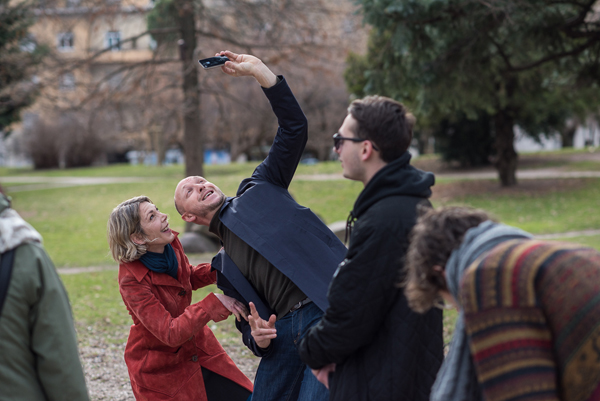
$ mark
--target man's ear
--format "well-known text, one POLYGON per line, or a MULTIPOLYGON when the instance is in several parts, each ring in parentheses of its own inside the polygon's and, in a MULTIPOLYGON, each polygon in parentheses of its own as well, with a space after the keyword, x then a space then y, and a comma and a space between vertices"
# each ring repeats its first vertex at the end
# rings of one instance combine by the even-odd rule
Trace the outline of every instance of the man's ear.
POLYGON ((379 156, 375 153, 371 142, 367 140, 367 141, 362 142, 362 147, 360 157, 362 161, 366 161, 370 159, 371 158, 379 156))
POLYGON ((145 244, 145 240, 141 234, 137 233, 138 234, 131 234, 130 237, 131 241, 138 245, 143 245, 145 244))
POLYGON ((187 212, 183 214, 182 217, 183 220, 189 223, 191 223, 195 222, 196 218, 196 216, 195 216, 190 213, 187 213, 187 212))

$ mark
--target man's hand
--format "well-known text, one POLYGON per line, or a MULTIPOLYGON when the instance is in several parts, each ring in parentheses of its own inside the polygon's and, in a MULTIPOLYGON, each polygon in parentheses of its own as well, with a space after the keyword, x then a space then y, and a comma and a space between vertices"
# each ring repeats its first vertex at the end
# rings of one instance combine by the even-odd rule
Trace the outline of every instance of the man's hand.
POLYGON ((237 54, 230 51, 222 51, 215 56, 224 56, 228 57, 230 61, 227 62, 221 67, 222 71, 229 75, 236 77, 243 76, 253 76, 258 81, 260 85, 266 88, 273 86, 277 83, 277 77, 261 60, 254 56, 242 54, 237 54))
POLYGON ((248 311, 245 305, 239 301, 234 298, 227 296, 223 294, 219 294, 215 293, 215 295, 221 302, 226 309, 228 309, 231 313, 235 315, 237 320, 241 321, 242 318, 247 320, 248 311))
POLYGON ((260 317, 254 304, 251 301, 249 304, 251 313, 247 319, 251 327, 251 334, 258 346, 263 349, 268 347, 273 339, 277 336, 275 327, 276 317, 274 314, 270 316, 269 321, 266 321, 260 317))
POLYGON ((312 373, 314 374, 318 381, 322 383, 328 389, 329 389, 329 385, 328 381, 329 379, 329 375, 331 372, 335 372, 336 365, 337 364, 334 363, 327 365, 319 369, 312 369, 312 373))

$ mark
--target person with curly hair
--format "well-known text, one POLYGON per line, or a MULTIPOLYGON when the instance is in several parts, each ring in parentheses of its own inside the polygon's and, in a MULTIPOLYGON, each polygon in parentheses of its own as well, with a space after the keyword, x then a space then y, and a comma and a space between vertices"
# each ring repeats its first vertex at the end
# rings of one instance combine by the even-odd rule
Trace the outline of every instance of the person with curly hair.
POLYGON ((572 243, 540 241, 522 230, 495 222, 483 211, 460 207, 449 207, 427 211, 419 218, 412 232, 411 244, 407 253, 405 293, 411 308, 422 313, 443 301, 457 307, 460 311, 449 352, 433 387, 431 399, 435 401, 464 400, 551 400, 590 401, 600 399, 600 252, 572 243))

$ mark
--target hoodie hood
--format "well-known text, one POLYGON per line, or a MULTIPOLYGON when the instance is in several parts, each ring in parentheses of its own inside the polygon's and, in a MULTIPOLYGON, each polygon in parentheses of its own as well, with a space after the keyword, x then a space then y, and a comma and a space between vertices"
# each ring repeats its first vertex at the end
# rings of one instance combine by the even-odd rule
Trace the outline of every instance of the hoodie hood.
POLYGON ((354 205, 351 215, 354 219, 358 218, 374 204, 384 198, 391 196, 409 196, 420 197, 426 199, 432 195, 431 187, 436 182, 433 173, 425 172, 415 168, 409 164, 411 156, 407 150, 400 158, 388 164, 376 173, 368 183, 358 197, 354 205))
POLYGON ((426 199, 432 195, 431 187, 436 182, 433 173, 421 171, 415 168, 409 164, 411 156, 407 150, 400 158, 388 164, 376 173, 368 183, 360 194, 355 202, 353 210, 349 214, 346 224, 345 243, 347 244, 351 234, 354 221, 358 218, 374 204, 384 198, 391 196, 407 196, 420 197, 426 199))
POLYGON ((33 242, 42 243, 42 236, 30 225, 22 219, 16 211, 10 207, 10 199, 4 195, 0 193, 0 254, 24 244, 33 242))

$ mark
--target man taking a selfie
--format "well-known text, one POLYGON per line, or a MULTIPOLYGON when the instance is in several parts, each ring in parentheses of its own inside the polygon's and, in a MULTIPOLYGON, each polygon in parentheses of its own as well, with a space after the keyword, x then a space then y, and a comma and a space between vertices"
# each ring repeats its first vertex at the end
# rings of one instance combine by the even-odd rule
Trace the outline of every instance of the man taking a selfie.
POLYGON ((259 58, 248 55, 239 55, 228 51, 219 53, 230 58, 221 69, 230 76, 250 76, 256 79, 270 103, 279 125, 273 144, 266 159, 256 168, 252 176, 242 181, 235 197, 226 197, 218 187, 200 176, 188 177, 179 183, 175 191, 175 204, 184 221, 206 226, 221 239, 224 248, 213 260, 212 265, 218 272, 217 284, 226 294, 248 304, 251 312, 247 322, 243 320, 236 323, 243 335, 243 341, 255 355, 262 357, 255 379, 252 401, 294 400, 311 401, 324 401, 329 398, 327 389, 312 375, 311 371, 300 359, 295 345, 308 329, 318 322, 328 305, 326 292, 336 267, 344 257, 346 248, 318 217, 308 209, 295 202, 288 189, 307 142, 307 121, 284 77, 275 75, 259 58))

